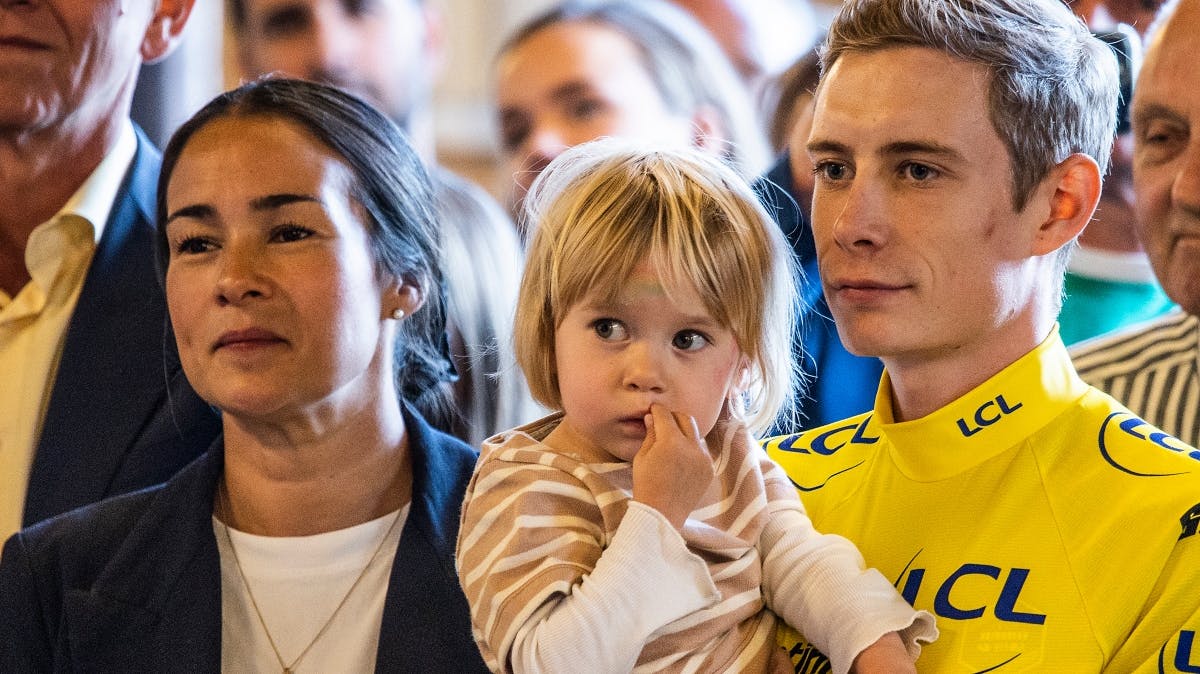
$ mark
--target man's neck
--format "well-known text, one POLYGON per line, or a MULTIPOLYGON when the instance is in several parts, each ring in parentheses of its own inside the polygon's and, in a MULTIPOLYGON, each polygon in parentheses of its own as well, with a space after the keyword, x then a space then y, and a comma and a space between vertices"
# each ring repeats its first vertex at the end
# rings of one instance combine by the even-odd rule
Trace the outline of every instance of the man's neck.
POLYGON ((55 215, 92 173, 117 141, 124 118, 86 132, 70 132, 58 127, 33 131, 0 130, 0 203, 5 205, 0 211, 0 289, 14 297, 29 279, 24 259, 26 246, 30 235, 35 228, 55 215))
POLYGON ((993 338, 947 350, 935 356, 921 354, 913 356, 883 357, 892 390, 893 419, 897 422, 910 421, 924 417, 951 403, 977 387, 1031 351, 1049 335, 1054 322, 1052 317, 1047 320, 1015 323, 998 330, 993 338))

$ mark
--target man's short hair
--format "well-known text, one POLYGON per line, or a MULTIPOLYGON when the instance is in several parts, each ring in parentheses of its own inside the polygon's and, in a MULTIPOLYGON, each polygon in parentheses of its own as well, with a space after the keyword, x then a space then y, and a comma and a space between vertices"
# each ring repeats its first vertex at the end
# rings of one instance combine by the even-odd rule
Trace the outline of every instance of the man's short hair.
POLYGON ((822 53, 822 69, 826 73, 845 52, 870 52, 894 47, 911 46, 931 48, 963 61, 982 65, 992 74, 989 86, 989 115, 994 129, 1006 146, 1013 166, 1012 194, 1014 210, 1022 210, 1034 189, 1053 167, 1074 153, 1088 154, 1106 173, 1114 137, 1119 84, 1117 61, 1107 46, 1093 37, 1085 25, 1059 0, 847 0, 830 28, 822 53))

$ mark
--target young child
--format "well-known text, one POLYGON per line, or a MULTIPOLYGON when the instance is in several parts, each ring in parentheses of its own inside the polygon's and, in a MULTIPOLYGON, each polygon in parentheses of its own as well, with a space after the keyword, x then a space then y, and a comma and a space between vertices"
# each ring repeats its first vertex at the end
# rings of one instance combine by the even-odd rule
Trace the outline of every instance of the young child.
POLYGON ((609 140, 580 145, 557 158, 535 184, 528 201, 534 234, 518 301, 515 335, 517 355, 536 399, 561 412, 486 441, 464 503, 457 557, 459 575, 470 604, 475 639, 494 672, 660 672, 792 671, 791 659, 775 642, 776 615, 799 630, 830 657, 834 671, 914 671, 912 660, 937 633, 930 614, 913 610, 878 571, 862 569, 862 558, 848 540, 815 532, 785 474, 767 458, 751 434, 766 430, 790 400, 794 368, 789 349, 795 298, 793 270, 788 246, 745 183, 719 161, 692 150, 645 151, 609 140))

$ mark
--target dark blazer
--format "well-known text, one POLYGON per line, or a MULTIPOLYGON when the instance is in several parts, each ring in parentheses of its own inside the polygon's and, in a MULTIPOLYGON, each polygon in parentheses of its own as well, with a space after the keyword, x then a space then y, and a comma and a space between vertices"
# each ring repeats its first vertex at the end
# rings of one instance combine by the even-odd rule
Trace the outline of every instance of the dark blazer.
MULTIPOLYGON (((108 500, 47 521, 10 537, 0 558, 0 672, 221 672, 221 598, 220 561, 212 523, 213 501, 223 464, 223 445, 218 439, 211 450, 164 485, 108 500)), ((461 502, 477 456, 466 444, 432 429, 414 411, 405 411, 414 476, 412 502, 391 571, 377 655, 377 672, 487 672, 470 632, 469 608, 457 578, 453 562, 461 502)))
POLYGON ((204 451, 220 431, 218 416, 192 391, 180 368, 175 342, 168 326, 165 297, 154 268, 154 204, 161 157, 139 128, 136 155, 119 192, 92 261, 65 336, 62 355, 33 462, 23 516, 26 525, 109 496, 161 483, 204 451))
MULTIPOLYGON (((807 384, 805 393, 799 397, 802 428, 812 428, 841 420, 872 409, 883 368, 878 358, 857 356, 846 350, 839 337, 820 282, 815 243, 812 230, 792 193, 793 179, 786 152, 772 169, 753 185, 763 205, 775 218, 790 243, 803 276, 799 290, 803 307, 794 350, 800 362, 807 384)), ((792 432, 799 429, 781 428, 778 432, 792 432)))

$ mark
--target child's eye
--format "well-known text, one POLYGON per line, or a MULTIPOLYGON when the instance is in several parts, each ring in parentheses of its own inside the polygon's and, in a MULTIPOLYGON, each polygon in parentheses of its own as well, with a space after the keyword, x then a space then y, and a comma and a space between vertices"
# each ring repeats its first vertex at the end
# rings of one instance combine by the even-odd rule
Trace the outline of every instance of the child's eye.
POLYGON ((702 334, 693 330, 686 330, 676 333, 672 339, 672 345, 679 350, 692 351, 700 349, 710 343, 710 340, 702 334))
POLYGON ((601 339, 609 341, 626 339, 626 331, 623 325, 617 320, 608 318, 602 318, 592 322, 592 329, 601 339))

